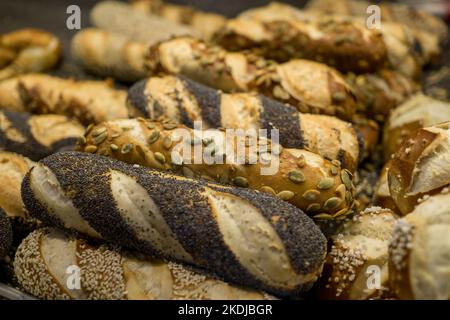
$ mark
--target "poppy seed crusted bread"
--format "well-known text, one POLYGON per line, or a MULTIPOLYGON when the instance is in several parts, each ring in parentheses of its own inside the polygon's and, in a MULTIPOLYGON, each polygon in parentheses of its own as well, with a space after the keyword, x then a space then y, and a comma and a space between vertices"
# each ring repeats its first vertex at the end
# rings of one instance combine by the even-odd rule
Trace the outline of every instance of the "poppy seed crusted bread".
POLYGON ((2 208, 0 208, 0 260, 6 254, 12 242, 12 228, 9 220, 2 208))
POLYGON ((326 240, 315 223, 301 211, 288 203, 264 193, 203 182, 127 164, 101 156, 75 152, 61 152, 43 159, 28 173, 22 184, 22 197, 29 213, 50 225, 79 231, 92 237, 103 239, 146 254, 158 255, 197 266, 227 281, 283 295, 294 294, 310 288, 320 273, 326 250, 326 240))

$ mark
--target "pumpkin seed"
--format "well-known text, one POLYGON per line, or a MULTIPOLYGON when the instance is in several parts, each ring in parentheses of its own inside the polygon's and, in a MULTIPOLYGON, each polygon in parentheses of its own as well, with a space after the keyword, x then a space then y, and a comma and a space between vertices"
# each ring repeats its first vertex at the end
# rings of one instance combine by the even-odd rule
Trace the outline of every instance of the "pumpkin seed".
POLYGON ((178 125, 174 123, 164 123, 163 126, 163 128, 167 130, 171 130, 175 129, 178 125))
POLYGON ((349 208, 343 208, 333 215, 334 219, 335 218, 345 215, 350 212, 348 209, 349 208))
POLYGON ((155 124, 150 122, 151 123, 147 123, 147 128, 152 129, 154 129, 156 127, 155 124))
POLYGON ((333 219, 333 216, 325 213, 321 213, 313 216, 314 219, 327 220, 333 219))
POLYGON ((99 128, 95 130, 92 132, 92 136, 95 137, 100 135, 107 131, 108 130, 104 127, 100 127, 102 128, 99 128))
POLYGON ((301 168, 303 168, 305 166, 306 162, 304 155, 300 155, 297 160, 297 166, 301 168))
POLYGON ((344 184, 340 184, 335 190, 335 192, 339 197, 339 198, 343 199, 345 196, 346 188, 344 184))
POLYGON ((309 205, 306 209, 307 212, 315 212, 321 209, 321 205, 318 203, 313 203, 309 205))
POLYGON ((293 170, 288 173, 288 179, 295 183, 301 183, 305 181, 306 180, 303 173, 297 170, 293 170))
POLYGON ((338 174, 338 168, 334 166, 331 166, 330 169, 330 173, 335 176, 338 174))
POLYGON ((148 140, 148 142, 149 144, 153 144, 155 142, 159 139, 160 133, 160 132, 156 130, 152 132, 148 140))
POLYGON ((115 144, 111 144, 110 147, 111 150, 114 151, 118 150, 120 148, 115 144))
POLYGON ((84 151, 88 153, 95 153, 97 150, 98 149, 97 146, 93 145, 89 145, 85 147, 84 151))
POLYGON ((285 190, 280 192, 276 195, 283 200, 288 200, 292 199, 295 195, 295 193, 291 191, 287 190, 285 190))
POLYGON ((344 184, 345 185, 347 189, 351 190, 352 188, 352 182, 349 173, 345 168, 342 172, 341 170, 341 179, 344 184))
POLYGON ((342 200, 340 198, 336 197, 331 197, 333 198, 329 198, 324 204, 324 210, 330 210, 334 209, 339 206, 342 202, 342 200))
POLYGON ((78 140, 78 144, 83 145, 85 145, 87 141, 85 137, 83 136, 81 136, 78 140))
POLYGON ((335 159, 330 162, 334 165, 334 166, 339 167, 341 166, 341 162, 339 160, 335 159))
POLYGON ((164 164, 166 162, 166 158, 165 157, 162 153, 158 152, 155 152, 154 155, 155 158, 159 163, 164 164))
POLYGON ((133 149, 134 145, 132 144, 126 144, 124 145, 123 145, 121 149, 121 153, 124 154, 128 153, 133 149))
POLYGON ((352 203, 353 201, 353 197, 351 192, 350 191, 346 191, 345 196, 346 202, 348 203, 352 203))
POLYGON ((317 188, 320 190, 327 190, 331 188, 334 184, 334 179, 332 178, 327 177, 320 180, 321 181, 317 184, 317 188))
POLYGON ((304 192, 302 196, 303 198, 309 201, 314 201, 320 196, 320 192, 316 190, 311 189, 304 192))
POLYGON ((166 136, 165 138, 164 136, 163 143, 164 148, 169 149, 170 149, 170 148, 172 145, 172 138, 171 140, 170 136, 166 136))
POLYGON ((239 187, 248 187, 248 180, 246 178, 239 176, 238 176, 234 178, 233 181, 234 184, 239 187))
POLYGON ((85 135, 87 135, 94 126, 94 124, 92 123, 90 124, 89 124, 85 131, 85 135))
POLYGON ((95 136, 93 139, 93 144, 97 145, 103 142, 107 137, 107 132, 105 131, 99 135, 95 136))
POLYGON ((264 192, 269 193, 275 195, 276 195, 276 193, 274 189, 268 186, 262 186, 260 190, 264 192))

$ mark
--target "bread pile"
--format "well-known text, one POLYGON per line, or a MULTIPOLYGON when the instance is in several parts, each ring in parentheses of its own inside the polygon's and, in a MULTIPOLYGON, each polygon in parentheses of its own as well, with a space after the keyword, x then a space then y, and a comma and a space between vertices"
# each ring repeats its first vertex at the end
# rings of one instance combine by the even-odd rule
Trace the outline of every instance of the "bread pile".
MULTIPOLYGON (((306 297, 316 299, 450 299, 450 102, 425 95, 419 81, 424 68, 438 64, 448 32, 444 23, 430 14, 391 4, 382 4, 383 18, 382 29, 367 28, 361 9, 366 2, 311 0, 305 10, 277 2, 245 11, 233 18, 156 0, 133 0, 129 4, 112 1, 99 2, 90 13, 93 27, 79 31, 72 39, 71 54, 80 66, 99 79, 93 80, 62 78, 42 73, 49 64, 37 70, 26 68, 0 79, 0 181, 0 265, 10 269, 12 276, 2 281, 40 299, 109 299, 113 300, 196 299, 277 299, 306 297), (406 19, 405 14, 420 16, 420 22, 406 19)), ((4 40, 29 34, 19 32, 0 37, 0 67, 10 65, 21 51, 12 51, 4 40)), ((22 36, 22 41, 34 46, 32 39, 22 36)))

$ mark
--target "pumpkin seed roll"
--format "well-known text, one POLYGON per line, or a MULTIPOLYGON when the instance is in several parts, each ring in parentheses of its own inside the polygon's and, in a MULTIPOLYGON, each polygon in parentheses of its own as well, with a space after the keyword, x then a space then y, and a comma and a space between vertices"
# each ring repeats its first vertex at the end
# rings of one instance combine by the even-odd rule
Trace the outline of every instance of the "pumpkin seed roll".
POLYGON ((320 274, 326 253, 326 239, 312 220, 299 209, 284 201, 265 193, 243 188, 234 188, 187 178, 139 166, 130 165, 120 161, 88 153, 60 152, 44 159, 29 171, 22 185, 22 197, 29 213, 50 225, 78 231, 91 237, 103 239, 151 256, 156 255, 195 266, 226 281, 280 295, 292 295, 310 289, 320 274))
POLYGON ((190 178, 199 178, 263 191, 274 195, 293 204, 315 218, 320 219, 330 219, 344 216, 352 211, 355 204, 353 198, 354 186, 352 182, 352 173, 346 169, 342 169, 339 160, 329 161, 318 155, 306 150, 296 149, 286 149, 266 138, 253 135, 242 137, 233 136, 222 130, 196 130, 175 124, 167 120, 161 123, 140 118, 106 122, 89 129, 81 140, 77 150, 108 156, 128 163, 137 164, 161 170, 168 170, 181 173, 190 178))
POLYGON ((358 139, 358 135, 351 124, 331 116, 299 113, 294 107, 253 93, 237 93, 227 94, 197 83, 184 77, 165 76, 145 79, 135 84, 129 91, 127 100, 131 117, 140 117, 154 119, 165 118, 192 128, 195 121, 202 121, 204 129, 212 128, 273 129, 279 130, 279 139, 281 145, 288 148, 305 149, 318 154, 330 160, 339 160, 344 168, 354 171, 359 161, 363 141, 358 139))
POLYGON ((209 86, 226 92, 247 91, 253 91, 294 106, 301 112, 333 115, 343 119, 351 119, 356 107, 355 97, 341 74, 334 69, 323 64, 307 60, 292 60, 283 64, 279 64, 250 53, 240 52, 229 52, 218 46, 213 45, 188 37, 180 37, 151 46, 145 62, 151 76, 161 72, 182 75, 209 86))

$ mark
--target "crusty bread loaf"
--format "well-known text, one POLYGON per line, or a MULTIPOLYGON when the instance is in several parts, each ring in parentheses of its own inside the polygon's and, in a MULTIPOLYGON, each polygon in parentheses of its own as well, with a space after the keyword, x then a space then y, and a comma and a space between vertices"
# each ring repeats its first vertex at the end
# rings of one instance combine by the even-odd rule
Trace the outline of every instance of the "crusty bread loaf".
POLYGON ((92 123, 124 118, 128 118, 128 113, 126 105, 126 92, 123 90, 114 89, 111 82, 103 81, 75 81, 71 79, 58 78, 43 74, 29 74, 7 80, 0 83, 0 108, 13 111, 22 112, 28 112, 36 114, 60 114, 75 118, 86 126, 92 123))
POLYGON ((388 283, 388 247, 396 217, 390 210, 377 207, 371 207, 357 215, 351 220, 344 222, 332 237, 332 247, 328 254, 321 279, 318 286, 319 297, 325 299, 349 299, 354 300, 371 299, 385 296, 389 292, 388 283), (372 272, 369 268, 379 267, 380 284, 379 288, 370 285, 372 272))
POLYGON ((426 299, 434 300, 439 299, 446 300, 450 299, 450 210, 449 206, 450 198, 450 191, 446 188, 440 193, 427 198, 417 205, 412 212, 396 223, 389 249, 389 262, 390 284, 397 296, 401 299, 426 299))
POLYGON ((167 170, 181 173, 188 177, 195 177, 267 192, 277 196, 291 203, 317 219, 328 219, 341 217, 350 213, 354 206, 353 196, 354 186, 352 182, 352 174, 346 169, 341 168, 339 161, 329 161, 318 155, 302 149, 286 149, 266 138, 253 135, 239 138, 220 130, 196 130, 168 122, 160 123, 139 118, 137 119, 119 120, 102 123, 88 131, 78 150, 108 156, 128 163, 141 165, 161 170, 167 170), (196 152, 194 146, 202 149, 196 152))
POLYGON ((343 72, 373 72, 383 67, 387 61, 386 47, 381 34, 377 30, 369 29, 362 23, 328 16, 305 14, 298 9, 287 5, 272 2, 269 6, 244 12, 236 19, 229 20, 224 27, 218 30, 212 40, 230 51, 250 50, 267 58, 282 62, 297 58, 318 61, 334 67, 343 72))
POLYGON ((125 36, 130 40, 144 42, 148 44, 152 44, 169 39, 175 36, 192 36, 196 37, 200 35, 196 30, 170 21, 153 14, 146 14, 133 9, 129 4, 117 1, 112 1, 111 0, 98 2, 91 11, 90 16, 93 26, 108 31, 121 34, 125 36))
POLYGON ((5 212, 8 217, 12 218, 27 219, 28 215, 25 209, 21 196, 21 185, 23 178, 29 170, 35 163, 29 159, 18 154, 9 152, 0 151, 0 180, 3 186, 0 189, 0 206, 5 212))
POLYGON ((420 198, 425 197, 438 192, 443 188, 450 184, 450 122, 444 122, 444 123, 430 127, 420 129, 411 134, 402 144, 397 152, 393 155, 391 165, 388 173, 389 189, 392 197, 401 213, 406 214, 412 211, 420 198))
POLYGON ((7 254, 8 250, 11 245, 12 241, 12 230, 10 222, 8 218, 2 208, 0 206, 0 259, 4 257, 7 254))
POLYGON ((61 115, 33 115, 9 111, 0 111, 0 150, 16 152, 25 156, 33 160, 38 160, 48 155, 63 149, 72 149, 80 135, 84 133, 84 128, 79 123, 61 115))
POLYGON ((380 175, 377 183, 375 189, 373 201, 374 205, 389 209, 396 213, 398 212, 396 205, 390 193, 388 179, 388 175, 389 167, 391 163, 389 160, 383 167, 380 172, 380 175))
POLYGON ((227 281, 283 295, 292 294, 309 289, 320 274, 326 251, 326 240, 315 223, 301 211, 288 203, 265 193, 242 188, 233 188, 186 178, 141 167, 129 165, 119 161, 87 153, 61 152, 44 159, 31 169, 22 183, 22 197, 29 213, 48 224, 78 231, 95 238, 101 238, 149 255, 158 255, 197 266, 227 281))
POLYGON ((317 113, 331 115, 350 120, 355 110, 355 99, 351 90, 342 76, 334 69, 323 64, 306 60, 292 60, 286 63, 278 65, 270 61, 249 53, 229 52, 220 47, 204 43, 202 41, 187 37, 179 37, 150 47, 150 51, 146 59, 146 65, 152 75, 161 72, 184 75, 193 80, 226 92, 239 91, 255 91, 269 97, 292 105, 302 112, 317 113))
POLYGON ((237 287, 204 275, 179 264, 156 259, 133 255, 122 250, 118 247, 101 244, 92 244, 83 239, 67 235, 54 229, 38 229, 23 240, 16 253, 14 264, 15 273, 21 286, 29 293, 41 299, 88 299, 117 300, 121 299, 136 300, 154 300, 185 299, 189 300, 236 299, 274 299, 263 292, 237 287), (72 287, 78 282, 70 278, 76 276, 75 267, 79 268, 80 289, 72 287))
POLYGON ((71 45, 71 54, 80 65, 88 71, 100 76, 105 77, 109 76, 122 81, 129 82, 133 82, 143 78, 147 75, 144 65, 144 58, 148 45, 143 42, 133 42, 121 34, 113 33, 98 29, 88 28, 80 31, 72 38, 71 45))
POLYGON ((166 3, 160 0, 134 0, 130 3, 133 9, 149 14, 154 14, 171 21, 175 23, 181 24, 189 26, 195 30, 205 39, 210 39, 213 34, 224 26, 226 22, 226 17, 217 13, 205 12, 193 7, 184 5, 179 5, 170 3, 166 3))
POLYGON ((431 126, 446 121, 450 121, 450 103, 437 100, 421 94, 417 94, 399 106, 391 112, 388 121, 384 127, 383 140, 384 159, 388 159, 397 151, 404 139, 414 131, 421 128, 431 126))
POLYGON ((153 77, 140 81, 130 88, 127 99, 131 117, 143 117, 153 119, 165 118, 192 128, 195 121, 202 121, 203 129, 214 128, 230 128, 279 130, 279 139, 282 146, 289 148, 306 149, 332 160, 339 160, 344 168, 354 171, 360 159, 363 142, 350 124, 335 117, 323 115, 301 114, 293 107, 265 97, 251 93, 241 93, 227 94, 205 86, 184 77, 165 76, 163 77, 153 77))

